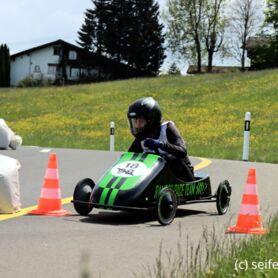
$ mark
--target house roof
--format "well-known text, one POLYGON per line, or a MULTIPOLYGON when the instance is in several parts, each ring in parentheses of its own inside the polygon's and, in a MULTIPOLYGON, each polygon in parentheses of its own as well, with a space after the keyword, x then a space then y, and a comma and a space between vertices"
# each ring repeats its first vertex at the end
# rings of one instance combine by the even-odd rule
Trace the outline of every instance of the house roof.
MULTIPOLYGON (((239 71, 240 67, 236 66, 213 66, 212 69, 212 73, 226 73, 239 71)), ((195 65, 189 65, 188 69, 187 70, 187 74, 191 74, 198 73, 197 66, 195 65)), ((208 68, 208 66, 201 65, 201 71, 202 73, 206 73, 208 68)))
POLYGON ((38 50, 49 47, 50 46, 61 45, 61 44, 69 47, 73 49, 79 50, 83 50, 83 49, 75 45, 69 43, 63 40, 59 39, 59 40, 54 41, 41 45, 35 47, 19 52, 12 55, 11 54, 11 58, 15 58, 23 55, 28 54, 37 50, 38 50))
POLYGON ((247 40, 246 44, 246 48, 247 50, 258 47, 262 47, 268 45, 270 41, 270 38, 267 36, 258 36, 254 37, 249 37, 247 40))
MULTIPOLYGON (((89 62, 91 58, 92 60, 94 65, 96 66, 100 66, 104 67, 108 69, 112 67, 111 66, 115 68, 115 70, 120 71, 126 69, 137 73, 137 76, 145 74, 145 72, 136 69, 130 66, 120 62, 114 60, 108 57, 103 56, 96 53, 89 52, 80 47, 77 46, 60 39, 55 41, 54 41, 41 45, 22 51, 14 54, 10 56, 12 60, 23 55, 27 55, 32 52, 45 48, 52 46, 61 45, 69 49, 78 51, 82 52, 86 57, 87 55, 87 59, 89 62)), ((72 62, 70 63, 74 63, 74 61, 72 62)))

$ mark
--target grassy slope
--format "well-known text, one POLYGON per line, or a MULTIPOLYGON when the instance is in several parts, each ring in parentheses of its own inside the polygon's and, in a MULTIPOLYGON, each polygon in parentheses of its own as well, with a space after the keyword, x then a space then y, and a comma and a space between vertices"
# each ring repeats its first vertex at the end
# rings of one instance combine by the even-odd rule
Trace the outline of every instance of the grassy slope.
POLYGON ((165 120, 173 120, 176 124, 185 138, 191 155, 231 159, 241 159, 242 151, 243 123, 244 113, 249 110, 252 114, 251 133, 250 160, 264 161, 277 163, 278 139, 278 70, 257 72, 225 74, 219 75, 205 75, 189 77, 165 77, 146 79, 134 79, 126 81, 107 82, 97 84, 52 88, 0 89, 1 115, 12 128, 24 138, 24 144, 59 147, 89 148, 96 149, 108 149, 109 143, 109 121, 116 121, 116 150, 126 150, 132 140, 127 126, 126 113, 128 106, 133 100, 145 96, 153 96, 158 100, 161 106, 165 120))

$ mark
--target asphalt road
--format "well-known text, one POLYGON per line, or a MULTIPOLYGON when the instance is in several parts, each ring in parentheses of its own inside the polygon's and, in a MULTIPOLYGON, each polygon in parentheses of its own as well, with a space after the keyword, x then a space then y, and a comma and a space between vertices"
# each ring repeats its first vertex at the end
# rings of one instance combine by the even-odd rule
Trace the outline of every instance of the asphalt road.
MULTIPOLYGON (((233 190, 230 210, 225 216, 218 216, 215 203, 189 205, 180 207, 177 212, 177 216, 172 224, 164 227, 160 226, 153 215, 142 213, 114 212, 95 209, 89 217, 83 217, 76 214, 71 203, 64 205, 64 209, 72 211, 73 215, 65 217, 52 217, 27 215, 0 221, 0 278, 29 277, 51 278, 60 277, 75 278, 80 276, 82 254, 88 254, 88 264, 92 277, 134 277, 134 273, 138 274, 144 274, 144 267, 155 265, 155 260, 158 256, 161 243, 164 255, 166 251, 176 252, 178 242, 185 251, 188 244, 197 245, 202 235, 204 227, 209 231, 215 230, 220 239, 230 236, 224 233, 228 226, 235 224, 246 182, 248 169, 253 166, 256 170, 261 212, 265 227, 270 214, 278 211, 278 165, 261 163, 220 160, 212 159, 210 165, 202 170, 210 174, 214 192, 221 180, 228 179, 233 186, 233 190)), ((63 198, 72 196, 75 185, 81 178, 90 177, 96 180, 119 158, 120 154, 100 151, 61 149, 52 149, 57 153, 58 159, 61 189, 63 198)), ((23 209, 37 204, 48 159, 49 152, 41 152, 44 148, 36 147, 22 147, 18 150, 0 150, 0 154, 6 155, 18 159, 22 166, 20 172, 21 200, 23 209)), ((200 164, 200 159, 192 158, 194 165, 200 164)), ((241 234, 235 237, 241 238, 241 234)), ((163 255, 164 261, 167 257, 163 255)))

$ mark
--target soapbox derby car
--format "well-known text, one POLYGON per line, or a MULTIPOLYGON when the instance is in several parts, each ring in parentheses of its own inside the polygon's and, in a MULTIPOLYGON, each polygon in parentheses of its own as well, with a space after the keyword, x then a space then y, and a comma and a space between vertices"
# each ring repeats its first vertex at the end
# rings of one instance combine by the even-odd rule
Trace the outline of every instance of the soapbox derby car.
POLYGON ((216 202, 217 211, 221 215, 227 212, 229 205, 231 193, 231 186, 227 180, 221 181, 216 192, 212 196, 210 179, 209 175, 199 172, 195 172, 195 181, 191 182, 186 182, 175 177, 164 158, 155 154, 126 152, 120 158, 103 176, 96 184, 91 178, 86 178, 78 182, 75 188, 72 201, 75 209, 79 214, 85 216, 89 214, 93 208, 98 208, 114 210, 155 210, 157 218, 160 224, 167 225, 171 223, 175 217, 177 206, 186 204, 210 202, 216 202))

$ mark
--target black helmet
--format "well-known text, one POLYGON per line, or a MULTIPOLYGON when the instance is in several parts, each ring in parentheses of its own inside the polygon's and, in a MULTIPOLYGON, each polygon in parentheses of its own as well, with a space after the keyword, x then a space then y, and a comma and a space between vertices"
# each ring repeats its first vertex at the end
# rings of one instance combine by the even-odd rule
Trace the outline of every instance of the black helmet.
POLYGON ((136 101, 130 105, 128 111, 127 115, 131 132, 138 140, 143 140, 151 135, 161 124, 161 119, 162 117, 160 108, 158 103, 151 97, 145 97, 147 98, 142 98, 136 101), (143 120, 141 126, 137 127, 135 121, 139 119, 143 120))

